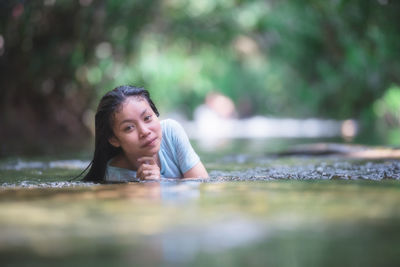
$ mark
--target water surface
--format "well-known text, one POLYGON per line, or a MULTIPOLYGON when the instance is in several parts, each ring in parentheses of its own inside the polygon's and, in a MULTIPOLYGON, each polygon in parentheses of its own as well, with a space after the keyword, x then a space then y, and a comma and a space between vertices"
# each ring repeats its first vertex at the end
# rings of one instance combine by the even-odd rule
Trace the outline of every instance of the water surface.
POLYGON ((400 206, 399 161, 395 159, 352 159, 340 156, 317 156, 276 157, 245 154, 233 154, 219 157, 211 162, 204 161, 212 177, 207 181, 199 179, 180 181, 166 179, 159 182, 150 182, 104 185, 98 185, 69 180, 87 165, 87 160, 7 159, 0 162, 0 261, 10 266, 68 266, 74 265, 119 266, 133 265, 184 266, 336 266, 340 265, 363 266, 397 266, 400 262, 400 232, 398 228, 400 220, 400 206))

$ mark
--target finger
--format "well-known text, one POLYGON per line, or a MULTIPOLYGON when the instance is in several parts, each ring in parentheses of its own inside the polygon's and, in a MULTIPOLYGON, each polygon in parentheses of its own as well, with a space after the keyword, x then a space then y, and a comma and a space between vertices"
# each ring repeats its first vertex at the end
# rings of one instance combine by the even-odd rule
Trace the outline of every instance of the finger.
POLYGON ((154 157, 140 157, 142 158, 138 158, 138 163, 141 164, 145 164, 156 165, 156 159, 155 161, 154 157))
POLYGON ((159 169, 157 165, 152 165, 144 163, 140 165, 137 171, 137 173, 143 172, 145 170, 155 169, 159 169))
POLYGON ((137 177, 139 177, 143 176, 144 166, 141 165, 141 167, 140 165, 136 173, 137 175, 137 177))
POLYGON ((155 172, 152 170, 144 170, 143 173, 146 177, 150 176, 155 175, 155 172))
POLYGON ((145 178, 145 176, 141 174, 139 175, 138 173, 137 178, 140 180, 144 180, 145 178))
POLYGON ((152 176, 154 175, 159 177, 160 175, 160 170, 158 169, 151 169, 153 170, 149 170, 145 171, 146 176, 152 176))
POLYGON ((142 180, 160 180, 161 177, 158 175, 149 175, 151 176, 147 176, 142 180))
POLYGON ((142 179, 145 177, 144 170, 142 166, 140 166, 137 171, 136 176, 137 178, 142 179))
POLYGON ((138 170, 139 171, 143 172, 144 171, 152 170, 159 173, 160 172, 160 168, 156 165, 142 164, 138 170))
POLYGON ((144 169, 139 172, 137 172, 137 176, 138 178, 143 180, 144 179, 152 179, 156 177, 160 177, 160 173, 159 169, 155 168, 150 168, 152 169, 144 169))
POLYGON ((143 164, 142 164, 138 170, 138 172, 141 171, 139 172, 143 172, 142 173, 146 171, 155 169, 153 165, 143 164))

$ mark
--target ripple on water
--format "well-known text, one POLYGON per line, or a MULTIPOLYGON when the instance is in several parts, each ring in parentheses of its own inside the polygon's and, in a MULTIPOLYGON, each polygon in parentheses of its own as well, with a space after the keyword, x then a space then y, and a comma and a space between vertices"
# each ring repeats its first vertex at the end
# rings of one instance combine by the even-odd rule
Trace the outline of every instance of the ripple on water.
POLYGON ((94 183, 85 183, 78 181, 71 181, 71 179, 78 174, 73 170, 78 170, 78 172, 84 169, 88 166, 89 162, 80 160, 69 160, 43 161, 26 161, 19 159, 0 164, 0 171, 2 171, 0 179, 1 184, 1 188, 57 188, 83 186, 92 186, 94 183))
MULTIPOLYGON (((389 179, 400 180, 400 162, 396 160, 378 161, 365 161, 342 159, 325 162, 320 160, 316 161, 300 159, 295 158, 295 163, 277 165, 277 161, 273 162, 269 158, 269 163, 258 167, 249 168, 244 165, 242 169, 226 171, 216 169, 209 171, 210 179, 192 179, 189 181, 206 182, 247 181, 266 181, 283 179, 288 180, 332 180, 336 179, 349 180, 372 180, 379 181, 385 179, 389 179)), ((0 169, 5 170, 17 171, 32 170, 34 172, 42 174, 46 169, 65 170, 83 170, 90 163, 86 161, 76 160, 50 161, 51 162, 25 161, 19 160, 1 165, 0 169)), ((91 186, 96 184, 77 181, 71 181, 63 177, 46 181, 46 176, 39 179, 30 179, 25 177, 11 181, 1 183, 1 188, 57 188, 91 186)), ((163 179, 162 182, 167 183, 181 182, 181 180, 171 179, 163 179)))
POLYGON ((61 188, 76 187, 80 187, 91 186, 95 185, 94 183, 82 182, 74 182, 64 181, 50 182, 40 183, 32 181, 18 181, 20 182, 12 183, 4 183, 0 186, 3 188, 61 188))
POLYGON ((36 169, 49 169, 53 168, 72 169, 82 169, 86 168, 89 164, 89 161, 75 160, 60 160, 47 162, 39 161, 25 161, 18 159, 18 160, 0 165, 0 169, 7 170, 13 170, 36 169))
POLYGON ((352 180, 357 180, 361 179, 366 180, 374 180, 378 181, 384 179, 391 179, 400 180, 400 162, 392 160, 391 161, 379 162, 334 162, 330 164, 323 162, 315 164, 287 165, 268 167, 257 167, 249 169, 230 171, 221 171, 215 170, 210 172, 210 176, 218 179, 227 180, 273 180, 282 179, 305 180, 314 180, 318 179, 323 180, 339 179, 352 180))

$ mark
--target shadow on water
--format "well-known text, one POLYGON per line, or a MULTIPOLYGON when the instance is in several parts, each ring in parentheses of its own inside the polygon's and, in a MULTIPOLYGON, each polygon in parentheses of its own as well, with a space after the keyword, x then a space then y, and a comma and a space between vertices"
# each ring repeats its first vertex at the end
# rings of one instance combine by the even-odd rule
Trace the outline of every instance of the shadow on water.
POLYGON ((157 182, 100 185, 68 181, 89 163, 84 160, 6 160, 0 163, 0 260, 6 266, 67 266, 73 265, 120 266, 132 265, 183 266, 365 266, 398 266, 400 249, 400 189, 399 178, 400 162, 394 158, 369 159, 349 158, 342 155, 306 156, 302 155, 279 157, 269 155, 231 154, 205 163, 211 174, 210 180, 195 179, 179 181, 168 179, 157 182))

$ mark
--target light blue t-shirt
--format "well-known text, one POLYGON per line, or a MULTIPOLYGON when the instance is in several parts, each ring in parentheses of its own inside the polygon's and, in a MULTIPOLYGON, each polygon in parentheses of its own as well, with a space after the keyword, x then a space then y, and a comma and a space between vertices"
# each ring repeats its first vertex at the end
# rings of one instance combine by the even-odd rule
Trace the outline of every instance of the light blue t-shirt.
MULTIPOLYGON (((160 122, 162 130, 162 140, 158 154, 161 166, 160 169, 161 178, 182 178, 184 173, 188 171, 196 165, 201 160, 191 146, 189 139, 181 125, 176 121, 171 119, 167 119, 160 122)), ((112 166, 111 167, 108 162, 105 177, 105 181, 112 182, 120 182, 139 181, 136 177, 136 171, 112 166)))

